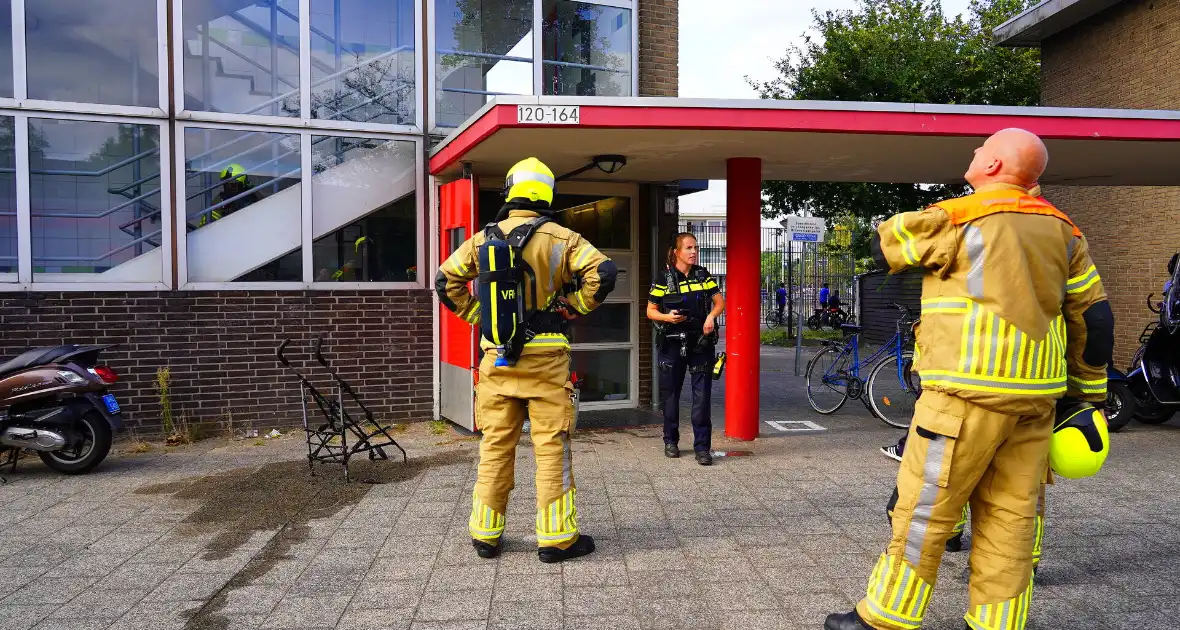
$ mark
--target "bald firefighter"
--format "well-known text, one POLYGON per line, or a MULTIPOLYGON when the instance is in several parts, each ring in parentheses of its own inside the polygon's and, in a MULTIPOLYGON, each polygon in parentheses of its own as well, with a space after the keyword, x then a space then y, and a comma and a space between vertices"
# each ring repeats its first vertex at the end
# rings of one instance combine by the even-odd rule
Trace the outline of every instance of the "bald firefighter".
POLYGON ((515 449, 521 434, 527 408, 536 463, 537 510, 535 523, 540 561, 558 562, 594 552, 593 538, 578 531, 570 438, 574 428, 573 387, 570 380, 570 349, 566 333, 568 321, 595 310, 614 288, 617 272, 614 263, 580 235, 552 221, 555 175, 537 158, 528 158, 509 169, 505 185, 506 203, 493 223, 460 246, 441 266, 435 282, 441 303, 467 322, 479 325, 483 354, 476 391, 476 423, 483 436, 469 528, 478 556, 492 559, 500 553, 509 493, 514 486, 515 449), (465 285, 476 279, 478 298, 472 296, 465 285))
POLYGON ((1028 192, 1043 173, 1049 156, 1041 140, 1025 130, 1005 129, 984 141, 964 175, 976 192, 920 211, 899 214, 882 222, 873 243, 874 259, 893 274, 914 267, 924 268, 921 323, 916 334, 915 361, 923 382, 897 479, 899 498, 892 515, 892 538, 871 574, 866 595, 853 611, 828 616, 826 630, 912 630, 920 628, 937 579, 941 557, 966 504, 970 504, 973 538, 966 626, 974 630, 1024 630, 1031 601, 1033 557, 1039 499, 1048 468, 1057 404, 1105 400, 1106 372, 1113 346, 1113 315, 1083 235, 1062 212, 1028 192))

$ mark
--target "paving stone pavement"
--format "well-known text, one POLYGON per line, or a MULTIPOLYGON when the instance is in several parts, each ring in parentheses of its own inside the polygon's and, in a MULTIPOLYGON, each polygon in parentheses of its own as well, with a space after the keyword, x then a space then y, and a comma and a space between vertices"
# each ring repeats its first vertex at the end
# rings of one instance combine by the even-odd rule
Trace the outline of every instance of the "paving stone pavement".
MULTIPOLYGON (((509 506, 505 553, 491 562, 474 555, 466 530, 478 443, 457 434, 435 435, 422 423, 399 435, 411 461, 354 462, 354 483, 344 486, 337 466, 309 476, 300 435, 265 442, 214 440, 170 451, 115 455, 90 476, 66 477, 26 458, 0 494, 0 628, 6 630, 359 629, 448 630, 541 629, 820 629, 826 613, 848 609, 859 598, 888 534, 883 510, 898 466, 875 451, 898 436, 854 402, 838 415, 822 417, 770 399, 764 417, 812 419, 826 430, 767 436, 750 445, 714 435, 715 449, 751 451, 749 456, 719 458, 712 468, 663 457, 659 427, 581 432, 574 444, 580 526, 598 541, 598 553, 560 566, 537 561, 533 532, 533 465, 526 437, 517 456, 517 487, 509 506)), ((1050 489, 1045 556, 1037 581, 1030 628, 1165 628, 1180 611, 1180 527, 1179 427, 1134 425, 1113 438, 1112 456, 1102 474, 1089 480, 1062 480, 1050 489)), ((925 628, 960 630, 966 601, 967 552, 947 555, 925 628)), ((787 369, 768 378, 795 388, 787 369)))

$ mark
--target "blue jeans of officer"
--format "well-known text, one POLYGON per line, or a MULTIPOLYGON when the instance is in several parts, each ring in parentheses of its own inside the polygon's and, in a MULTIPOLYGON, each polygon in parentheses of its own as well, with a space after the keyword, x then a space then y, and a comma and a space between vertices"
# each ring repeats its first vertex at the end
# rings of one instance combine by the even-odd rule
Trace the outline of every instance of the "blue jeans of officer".
POLYGON ((713 352, 688 353, 686 357, 680 356, 678 347, 674 345, 660 350, 658 358, 659 378, 659 394, 664 416, 664 443, 669 444, 679 444, 679 401, 686 372, 690 375, 692 393, 692 404, 691 419, 694 438, 693 447, 696 452, 711 450, 711 395, 713 352))

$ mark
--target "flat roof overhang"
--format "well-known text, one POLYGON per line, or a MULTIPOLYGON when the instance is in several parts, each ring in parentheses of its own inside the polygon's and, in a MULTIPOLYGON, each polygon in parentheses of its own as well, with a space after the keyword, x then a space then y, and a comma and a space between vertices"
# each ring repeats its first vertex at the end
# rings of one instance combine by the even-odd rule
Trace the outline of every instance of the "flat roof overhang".
POLYGON ((980 141, 1001 128, 1020 127, 1041 135, 1050 150, 1049 166, 1041 181, 1047 184, 1082 185, 1165 186, 1180 185, 1180 111, 970 106, 854 102, 575 97, 496 97, 431 151, 429 172, 444 182, 459 178, 467 162, 475 175, 502 180, 508 168, 523 157, 537 156, 559 175, 584 167, 594 155, 623 154, 628 164, 612 176, 593 168, 571 180, 666 182, 687 179, 726 179, 726 159, 740 157, 762 159, 764 180, 947 183, 963 182, 962 175, 980 141), (518 121, 518 105, 579 105, 578 125, 540 125, 518 121))
POLYGON ((1045 0, 1003 23, 994 30, 993 39, 998 45, 1016 47, 1039 47, 1044 40, 1069 28, 1123 1, 1124 0, 1045 0))

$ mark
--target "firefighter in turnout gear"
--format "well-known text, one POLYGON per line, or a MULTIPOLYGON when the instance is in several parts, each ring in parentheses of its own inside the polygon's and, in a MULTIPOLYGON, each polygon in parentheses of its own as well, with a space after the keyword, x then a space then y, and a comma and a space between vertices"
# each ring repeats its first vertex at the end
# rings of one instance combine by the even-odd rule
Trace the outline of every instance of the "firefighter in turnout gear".
POLYGON ((241 196, 249 187, 246 171, 240 164, 233 163, 227 166, 220 173, 221 188, 213 200, 214 210, 200 216, 198 220, 198 228, 260 201, 260 197, 254 192, 241 196))
POLYGON ((574 390, 570 378, 570 350, 567 335, 568 321, 596 309, 614 288, 617 272, 614 263, 580 235, 552 221, 555 178, 549 168, 535 158, 529 158, 510 168, 505 183, 506 202, 494 222, 461 245, 440 267, 435 283, 440 302, 461 318, 480 327, 482 358, 476 390, 476 423, 482 434, 477 482, 474 488, 469 528, 478 555, 491 559, 500 553, 509 493, 513 488, 515 453, 527 411, 536 462, 537 513, 535 526, 541 562, 557 562, 594 552, 594 540, 578 530, 570 438, 574 428, 574 390), (468 292, 467 282, 478 279, 477 297, 468 292))
POLYGON ((965 176, 975 192, 919 211, 902 213, 883 221, 871 246, 877 263, 894 273, 914 267, 924 268, 921 322, 916 331, 915 364, 923 382, 897 479, 899 498, 893 511, 891 539, 870 577, 866 595, 852 612, 828 615, 826 630, 918 630, 936 584, 941 557, 966 504, 970 504, 972 536, 967 627, 976 630, 1025 630, 1031 601, 1033 557, 1039 496, 1047 473, 1058 400, 1104 402, 1107 370, 1113 348, 1113 315, 1083 235, 1062 212, 1028 192, 1043 174, 1049 155, 1040 139, 1025 130, 1005 129, 988 138, 977 150, 965 176))

